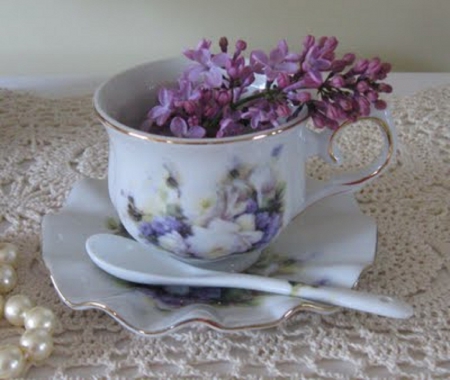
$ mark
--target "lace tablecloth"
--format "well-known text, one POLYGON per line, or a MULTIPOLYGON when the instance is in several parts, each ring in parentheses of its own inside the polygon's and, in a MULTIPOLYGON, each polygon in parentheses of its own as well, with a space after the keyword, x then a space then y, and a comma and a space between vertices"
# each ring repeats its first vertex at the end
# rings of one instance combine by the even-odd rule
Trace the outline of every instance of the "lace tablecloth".
MULTIPOLYGON (((349 311, 323 316, 311 313, 299 313, 275 328, 231 333, 223 333, 195 326, 160 337, 142 337, 129 332, 103 312, 95 310, 74 311, 64 305, 57 295, 41 256, 41 222, 44 214, 60 209, 74 182, 85 176, 104 179, 107 162, 107 135, 94 117, 90 96, 51 99, 18 91, 0 90, 0 241, 9 241, 18 245, 22 253, 15 292, 25 293, 38 304, 52 308, 60 320, 55 336, 55 352, 46 362, 28 372, 29 378, 178 378, 233 379, 237 378, 324 379, 358 378, 450 378, 450 125, 450 85, 428 89, 410 96, 392 98, 393 116, 399 131, 399 156, 390 170, 356 195, 363 212, 376 218, 379 231, 378 255, 374 266, 363 274, 359 284, 361 289, 400 297, 415 306, 415 316, 408 320, 395 320, 349 311)), ((2 320, 0 324, 0 342, 17 339, 20 331, 2 320)), ((370 139, 362 145, 367 152, 374 148, 370 139)))

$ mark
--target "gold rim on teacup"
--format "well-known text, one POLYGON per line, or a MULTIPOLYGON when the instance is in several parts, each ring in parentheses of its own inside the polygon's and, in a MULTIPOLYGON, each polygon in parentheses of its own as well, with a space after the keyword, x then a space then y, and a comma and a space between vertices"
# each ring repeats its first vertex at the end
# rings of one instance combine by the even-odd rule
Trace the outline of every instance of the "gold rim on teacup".
POLYGON ((133 128, 126 126, 119 122, 114 123, 101 114, 103 113, 96 108, 95 109, 97 116, 102 124, 119 132, 127 135, 131 137, 138 138, 142 140, 171 144, 192 145, 211 145, 232 143, 242 141, 258 140, 264 138, 277 135, 283 132, 291 129, 303 122, 301 118, 297 118, 273 129, 230 137, 216 138, 181 138, 152 134, 133 128))

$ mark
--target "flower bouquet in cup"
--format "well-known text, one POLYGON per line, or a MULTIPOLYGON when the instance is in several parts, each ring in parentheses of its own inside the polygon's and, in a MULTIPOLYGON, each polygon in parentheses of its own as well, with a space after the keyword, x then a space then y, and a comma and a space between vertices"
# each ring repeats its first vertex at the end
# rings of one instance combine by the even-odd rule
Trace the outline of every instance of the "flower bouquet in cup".
POLYGON ((202 39, 196 48, 184 50, 184 55, 192 62, 180 76, 176 86, 159 88, 158 104, 151 108, 141 128, 148 132, 186 138, 216 138, 234 136, 278 127, 291 120, 311 118, 316 127, 336 129, 341 122, 348 120, 354 121, 360 116, 369 116, 372 104, 378 110, 386 109, 386 102, 379 97, 380 93, 390 93, 393 87, 383 82, 391 68, 391 64, 382 62, 379 58, 356 60, 354 53, 348 53, 339 58, 335 54, 338 42, 335 37, 324 37, 317 39, 310 35, 304 39, 302 48, 297 51, 290 51, 284 39, 268 54, 260 50, 251 51, 247 60, 244 55, 248 43, 239 39, 231 52, 227 38, 222 37, 219 42, 219 52, 213 54, 211 41, 202 39))

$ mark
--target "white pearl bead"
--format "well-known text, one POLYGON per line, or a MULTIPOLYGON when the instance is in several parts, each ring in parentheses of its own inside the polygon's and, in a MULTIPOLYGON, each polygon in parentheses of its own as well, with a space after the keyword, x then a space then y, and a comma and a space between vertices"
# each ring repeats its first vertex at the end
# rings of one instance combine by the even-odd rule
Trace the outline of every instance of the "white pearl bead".
POLYGON ((0 243, 0 263, 8 264, 16 268, 18 263, 18 251, 17 247, 13 244, 9 243, 0 243))
POLYGON ((32 329, 24 332, 20 340, 20 346, 25 350, 27 358, 33 361, 39 362, 48 358, 51 354, 53 350, 53 340, 51 334, 47 330, 43 329, 32 329))
POLYGON ((38 328, 42 328, 47 330, 51 333, 54 329, 56 324, 56 319, 54 313, 49 309, 41 306, 37 306, 25 312, 24 324, 26 329, 29 330, 38 328))
POLYGON ((1 264, 0 262, 0 293, 3 294, 7 293, 13 289, 16 286, 17 282, 17 275, 15 270, 11 265, 7 264, 1 264))
POLYGON ((20 294, 12 296, 6 301, 4 309, 4 314, 6 319, 12 324, 16 326, 24 326, 24 320, 25 312, 32 308, 34 306, 31 300, 26 296, 20 294))
POLYGON ((8 345, 6 346, 0 347, 0 379, 4 379, 15 378, 21 375, 25 368, 26 363, 24 355, 22 351, 19 347, 12 345, 8 345))

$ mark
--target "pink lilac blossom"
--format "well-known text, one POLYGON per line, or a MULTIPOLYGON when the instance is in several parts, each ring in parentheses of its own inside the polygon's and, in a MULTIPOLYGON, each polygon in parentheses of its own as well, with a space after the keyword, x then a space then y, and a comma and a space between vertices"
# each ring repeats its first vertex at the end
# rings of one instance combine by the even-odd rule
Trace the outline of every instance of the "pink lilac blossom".
POLYGON ((247 42, 238 39, 232 52, 227 37, 222 37, 219 41, 220 53, 212 53, 212 42, 203 38, 195 48, 184 50, 184 56, 192 62, 182 74, 178 81, 178 88, 160 88, 158 95, 158 104, 151 109, 142 125, 143 129, 152 133, 166 134, 183 138, 216 138, 234 136, 280 126, 284 122, 302 115, 302 119, 311 118, 316 127, 335 129, 344 121, 369 115, 372 107, 376 109, 385 109, 387 105, 379 94, 392 92, 392 87, 383 81, 391 69, 391 64, 382 62, 379 58, 356 60, 354 53, 346 53, 341 58, 335 57, 338 40, 334 37, 322 37, 306 36, 299 52, 291 52, 286 41, 282 40, 267 54, 261 50, 252 50, 247 61, 243 54, 247 49, 247 42), (254 82, 263 76, 266 86, 256 86, 254 82))
POLYGON ((278 43, 277 47, 270 52, 269 56, 261 50, 256 50, 251 53, 250 58, 250 65, 256 73, 265 75, 268 81, 272 82, 277 78, 278 74, 294 74, 298 69, 298 61, 299 57, 297 54, 289 53, 287 43, 284 39, 278 43))

